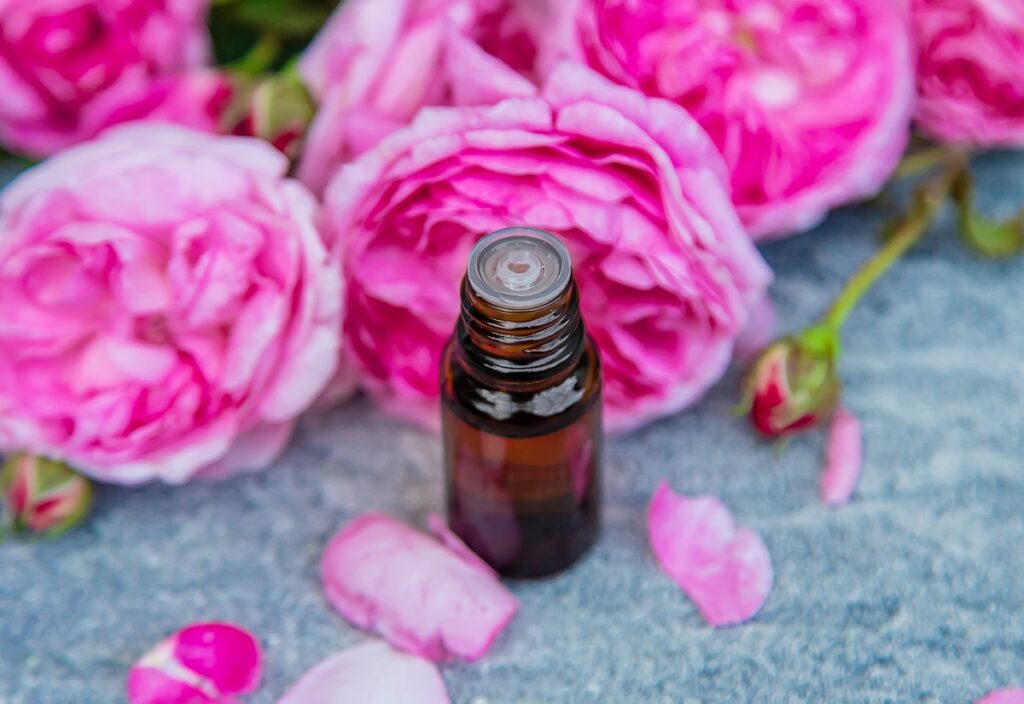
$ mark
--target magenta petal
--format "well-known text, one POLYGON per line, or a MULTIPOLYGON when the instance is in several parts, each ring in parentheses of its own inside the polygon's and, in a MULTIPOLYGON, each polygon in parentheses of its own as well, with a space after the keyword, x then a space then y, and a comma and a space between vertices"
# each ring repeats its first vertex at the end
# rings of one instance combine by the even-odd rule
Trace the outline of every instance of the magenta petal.
POLYGON ((1012 688, 993 691, 980 700, 975 704, 1024 704, 1024 689, 1012 688))
POLYGON ((224 623, 193 624, 179 632, 175 652, 176 657, 182 665, 210 681, 220 694, 248 694, 258 689, 261 676, 261 652, 258 642, 250 633, 238 627, 224 623))
POLYGON ((412 653, 437 660, 453 657, 474 660, 484 654, 518 608, 516 599, 479 560, 467 558, 465 545, 455 550, 387 516, 370 513, 356 518, 335 535, 326 549, 322 561, 322 576, 328 601, 348 620, 359 627, 379 633, 394 646, 412 653))
POLYGON ((773 572, 769 554, 760 536, 749 529, 737 528, 729 511, 717 498, 708 496, 691 498, 674 494, 666 482, 661 482, 653 497, 648 518, 648 530, 651 547, 661 567, 697 605, 705 619, 713 626, 730 625, 748 620, 760 610, 772 586, 773 572))
POLYGON ((835 413, 831 422, 826 443, 826 462, 824 472, 821 478, 821 496, 823 501, 830 506, 840 506, 848 502, 857 485, 862 469, 862 435, 860 423, 856 416, 844 408, 839 408, 835 413))
POLYGON ((160 642, 134 665, 127 680, 127 691, 130 704, 202 704, 207 703, 228 704, 234 695, 251 693, 258 688, 261 677, 261 653, 258 643, 249 633, 233 625, 224 623, 202 623, 191 625, 160 642))
POLYGON ((287 691, 277 704, 448 704, 449 700, 443 680, 435 664, 423 659, 397 652, 380 642, 373 642, 339 652, 327 658, 305 674, 287 691))

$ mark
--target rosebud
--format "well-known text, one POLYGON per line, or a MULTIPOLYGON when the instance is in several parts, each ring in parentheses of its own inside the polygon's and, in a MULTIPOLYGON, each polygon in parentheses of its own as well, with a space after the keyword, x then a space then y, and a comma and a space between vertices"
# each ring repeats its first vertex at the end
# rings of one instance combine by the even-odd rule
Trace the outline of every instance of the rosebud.
POLYGON ((838 404, 841 388, 836 366, 839 348, 838 336, 834 328, 826 324, 807 329, 798 335, 785 337, 768 346, 753 363, 744 380, 744 412, 749 412, 752 423, 759 432, 768 437, 776 437, 797 433, 817 426, 829 417, 838 404))
POLYGON ((29 455, 15 455, 9 459, 0 475, 0 486, 6 499, 7 521, 14 532, 29 532, 53 537, 71 528, 84 519, 90 509, 92 497, 91 485, 86 478, 74 472, 63 463, 29 455))
POLYGON ((303 138, 315 112, 315 105, 305 86, 295 73, 288 71, 265 78, 257 83, 244 76, 235 76, 235 98, 233 107, 225 113, 226 131, 237 135, 254 136, 263 139, 291 158, 298 156, 303 138))

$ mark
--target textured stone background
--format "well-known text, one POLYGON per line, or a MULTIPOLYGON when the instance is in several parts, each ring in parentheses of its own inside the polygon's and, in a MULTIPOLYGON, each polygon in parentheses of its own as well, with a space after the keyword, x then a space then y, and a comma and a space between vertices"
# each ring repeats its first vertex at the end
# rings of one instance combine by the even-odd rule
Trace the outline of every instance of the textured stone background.
MULTIPOLYGON (((864 418, 866 470, 853 504, 834 512, 817 501, 821 437, 799 438, 779 457, 728 412, 735 399, 735 373, 718 386, 699 407, 610 445, 607 468, 605 533, 597 549, 576 569, 554 580, 513 585, 523 609, 486 658, 477 664, 444 667, 454 704, 757 702, 970 702, 992 687, 1024 683, 1024 262, 981 263, 961 248, 947 219, 870 297, 849 322, 843 370, 847 403, 864 418), (685 597, 657 570, 646 546, 644 516, 649 495, 663 476, 680 492, 719 494, 739 519, 763 533, 773 558, 777 582, 762 613, 748 625, 717 631, 706 626, 685 597)), ((0 545, 0 703, 7 704, 121 702, 123 681, 132 662, 164 634, 203 618, 235 620, 258 633, 266 649, 266 677, 255 703, 273 702, 297 676, 329 654, 366 638, 327 609, 316 576, 319 553, 329 536, 351 516, 373 507, 416 521, 441 504, 438 443, 375 414, 358 400, 330 414, 306 418, 291 449, 270 472, 224 484, 100 491, 94 520, 57 542, 0 545)), ((764 248, 779 277, 774 287, 782 330, 795 328, 819 313, 847 274, 871 252, 882 217, 878 211, 861 208, 838 212, 818 231, 764 248)), ((1024 198, 1024 158, 1003 154, 981 160, 980 204, 994 214, 1009 215, 1024 198)))

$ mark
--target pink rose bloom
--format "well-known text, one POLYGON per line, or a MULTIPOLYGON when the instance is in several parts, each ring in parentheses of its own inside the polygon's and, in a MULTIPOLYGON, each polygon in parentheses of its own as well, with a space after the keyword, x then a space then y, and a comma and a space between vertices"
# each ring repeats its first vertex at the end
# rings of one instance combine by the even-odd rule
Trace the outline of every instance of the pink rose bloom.
POLYGON ((376 144, 382 137, 409 122, 421 107, 428 105, 487 105, 509 95, 532 96, 536 91, 535 85, 502 62, 507 60, 522 68, 533 62, 525 34, 516 34, 515 15, 508 0, 345 0, 299 63, 300 74, 322 106, 310 129, 299 176, 319 192, 339 166, 376 144), (500 59, 486 51, 480 42, 501 55, 500 59))
POLYGON ((907 140, 913 90, 912 61, 904 13, 896 0, 690 0, 559 0, 556 13, 534 28, 542 38, 544 66, 562 55, 584 62, 620 83, 685 106, 708 132, 724 156, 731 174, 734 201, 744 223, 755 238, 776 237, 815 226, 832 207, 876 194, 897 164, 907 140))
POLYGON ((614 85, 585 68, 568 64, 553 73, 541 97, 509 99, 491 107, 425 109, 409 128, 401 130, 340 172, 327 191, 325 212, 329 234, 342 257, 349 280, 346 330, 367 389, 391 413, 434 427, 438 424, 438 358, 459 314, 459 285, 471 246, 486 233, 511 225, 537 226, 561 237, 572 254, 586 323, 600 349, 605 376, 605 416, 612 429, 625 430, 686 407, 719 378, 728 364, 734 341, 769 282, 770 273, 743 230, 730 203, 724 165, 703 130, 678 106, 614 85))
POLYGON ((410 653, 434 660, 453 658, 476 660, 483 656, 518 609, 518 601, 500 582, 496 574, 436 517, 430 521, 438 539, 431 538, 386 515, 367 513, 353 520, 334 536, 325 551, 321 563, 322 577, 328 600, 346 619, 359 627, 379 633, 392 645, 410 653))
POLYGON ((917 125, 928 135, 944 141, 989 146, 1024 146, 1024 4, 1018 0, 912 0, 912 21, 918 50, 917 71, 918 80, 917 125))
POLYGON ((155 115, 197 127, 214 124, 223 85, 208 76, 198 78, 179 75, 184 71, 205 66, 209 56, 209 39, 204 25, 208 0, 0 0, 0 141, 11 149, 40 158, 92 137, 111 124, 155 115))
POLYGON ((67 150, 20 177, 0 198, 0 450, 20 450, 62 459, 100 480, 129 484, 158 479, 177 484, 200 474, 210 477, 266 466, 286 444, 295 417, 319 394, 334 373, 339 347, 341 277, 315 228, 316 202, 303 185, 284 177, 288 160, 269 145, 255 139, 212 136, 169 125, 138 123, 113 129, 98 140, 67 150))
POLYGON ((233 695, 253 693, 258 688, 262 674, 262 654, 258 641, 247 631, 231 623, 194 623, 162 641, 136 663, 130 671, 126 686, 129 704, 227 704, 237 701, 233 695))

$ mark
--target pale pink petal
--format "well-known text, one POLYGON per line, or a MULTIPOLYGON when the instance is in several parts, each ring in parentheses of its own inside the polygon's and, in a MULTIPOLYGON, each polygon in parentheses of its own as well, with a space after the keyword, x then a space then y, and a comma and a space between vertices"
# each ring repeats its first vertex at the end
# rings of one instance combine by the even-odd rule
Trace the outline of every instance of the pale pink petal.
POLYGON ((267 467, 281 455, 291 438, 294 427, 294 420, 281 423, 262 423, 238 435, 226 455, 203 468, 193 478, 199 480, 220 480, 242 473, 258 471, 267 467))
POLYGON ((262 672, 260 646, 252 635, 243 629, 227 623, 201 623, 189 626, 162 641, 136 663, 129 674, 126 686, 129 704, 196 704, 229 702, 234 695, 253 693, 258 688, 262 672))
POLYGON ((977 704, 1024 704, 1024 689, 1010 688, 993 691, 975 703, 977 704))
POLYGON ((734 359, 743 362, 751 361, 766 347, 774 340, 776 332, 776 314, 775 307, 770 297, 766 295, 752 310, 746 325, 737 339, 734 351, 734 359))
POLYGON ((175 678, 159 669, 146 667, 135 667, 130 672, 126 686, 126 690, 129 704, 203 704, 216 701, 203 690, 184 681, 175 678))
POLYGON ((359 627, 379 633, 393 645, 409 652, 436 660, 453 657, 474 660, 484 654, 518 608, 517 600, 478 559, 469 559, 461 548, 456 551, 394 519, 380 514, 369 513, 353 520, 333 537, 322 558, 322 576, 328 600, 347 619, 359 627))
POLYGON ((661 567, 697 605, 705 619, 713 626, 737 624, 753 617, 761 608, 772 586, 773 572, 769 554, 760 536, 747 528, 737 528, 729 511, 717 498, 708 496, 692 498, 674 494, 666 482, 661 482, 653 497, 648 518, 649 539, 653 551, 661 567))
POLYGON ((823 501, 830 506, 839 506, 848 502, 856 487, 862 470, 862 434, 860 422, 854 414, 844 408, 840 408, 835 412, 830 425, 826 442, 826 463, 821 479, 821 496, 823 501))
POLYGON ((333 654, 303 675, 279 700, 277 704, 448 704, 449 700, 446 688, 437 666, 427 660, 395 651, 382 642, 371 642, 333 654))
POLYGON ((536 86, 498 59, 485 52, 479 45, 453 29, 449 29, 445 35, 445 52, 444 61, 451 85, 452 101, 454 105, 490 105, 509 97, 531 97, 537 93, 536 86))
POLYGON ((470 549, 460 537, 453 533, 443 518, 437 514, 430 514, 427 518, 427 525, 433 535, 446 547, 465 561, 478 567, 483 571, 493 574, 497 577, 497 573, 486 562, 470 549))

